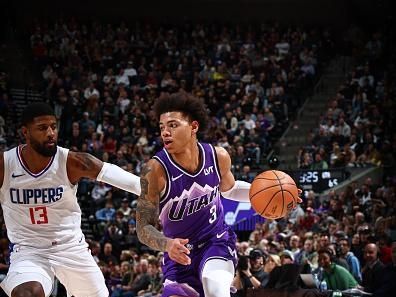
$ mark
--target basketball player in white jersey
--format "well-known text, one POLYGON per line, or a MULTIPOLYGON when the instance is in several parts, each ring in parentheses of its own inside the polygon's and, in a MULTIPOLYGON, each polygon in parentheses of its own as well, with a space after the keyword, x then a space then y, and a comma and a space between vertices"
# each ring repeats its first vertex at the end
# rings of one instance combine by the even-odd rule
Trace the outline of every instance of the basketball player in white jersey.
POLYGON ((1 286, 9 297, 47 297, 51 293, 55 276, 59 279, 69 293, 76 297, 108 297, 109 295, 102 273, 91 255, 80 227, 81 221, 81 211, 76 197, 77 185, 81 177, 96 179, 136 194, 140 194, 140 184, 139 177, 127 172, 115 165, 103 162, 89 154, 72 152, 67 149, 57 146, 58 133, 56 120, 52 108, 44 103, 37 103, 27 106, 22 115, 22 132, 26 140, 25 144, 0 154, 0 200, 11 246, 10 265, 9 271, 1 286))

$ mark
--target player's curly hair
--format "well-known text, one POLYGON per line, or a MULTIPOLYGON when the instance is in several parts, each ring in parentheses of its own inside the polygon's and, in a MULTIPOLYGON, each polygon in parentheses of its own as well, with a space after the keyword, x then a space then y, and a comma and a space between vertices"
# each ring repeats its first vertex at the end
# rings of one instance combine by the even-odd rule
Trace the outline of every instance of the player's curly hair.
POLYGON ((197 121, 199 124, 199 130, 202 134, 207 128, 208 124, 208 112, 203 101, 200 99, 191 95, 191 94, 184 92, 180 92, 171 94, 167 93, 163 93, 156 101, 154 105, 153 109, 158 119, 163 113, 169 112, 180 112, 184 115, 188 117, 190 122, 193 121, 197 121))

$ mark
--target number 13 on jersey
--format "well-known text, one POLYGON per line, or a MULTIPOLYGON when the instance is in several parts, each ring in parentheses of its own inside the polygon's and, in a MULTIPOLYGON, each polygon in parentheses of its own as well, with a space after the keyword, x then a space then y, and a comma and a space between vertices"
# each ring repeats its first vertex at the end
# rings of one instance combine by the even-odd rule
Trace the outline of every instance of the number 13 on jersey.
POLYGON ((46 224, 48 223, 47 208, 48 207, 43 206, 40 206, 36 207, 30 207, 29 210, 31 222, 33 224, 46 224))

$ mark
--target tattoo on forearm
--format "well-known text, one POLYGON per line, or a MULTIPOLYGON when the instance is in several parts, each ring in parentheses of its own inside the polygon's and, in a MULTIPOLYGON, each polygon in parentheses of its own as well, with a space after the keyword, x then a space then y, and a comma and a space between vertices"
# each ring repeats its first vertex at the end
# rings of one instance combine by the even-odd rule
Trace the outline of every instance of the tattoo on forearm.
POLYGON ((162 251, 166 251, 166 246, 167 240, 163 233, 159 231, 155 228, 156 222, 158 218, 158 214, 157 207, 152 202, 145 200, 139 199, 137 207, 137 231, 139 240, 148 246, 156 250, 162 251))
POLYGON ((166 251, 166 247, 167 239, 162 232, 158 231, 155 227, 157 224, 159 208, 159 201, 151 201, 147 196, 149 183, 147 175, 152 169, 148 166, 144 166, 141 172, 141 194, 138 200, 137 209, 137 231, 139 240, 148 246, 156 250, 166 251))

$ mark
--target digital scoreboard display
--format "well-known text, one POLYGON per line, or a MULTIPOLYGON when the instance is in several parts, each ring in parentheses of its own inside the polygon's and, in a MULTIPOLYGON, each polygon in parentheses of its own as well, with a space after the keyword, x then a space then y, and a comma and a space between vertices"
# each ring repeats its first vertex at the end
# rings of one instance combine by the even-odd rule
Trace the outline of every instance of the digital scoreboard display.
POLYGON ((288 174, 292 176, 298 186, 304 190, 312 190, 317 193, 320 193, 336 186, 347 179, 349 175, 345 169, 339 169, 317 170, 302 169, 300 170, 289 171, 288 174))

